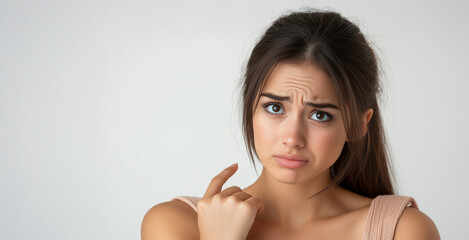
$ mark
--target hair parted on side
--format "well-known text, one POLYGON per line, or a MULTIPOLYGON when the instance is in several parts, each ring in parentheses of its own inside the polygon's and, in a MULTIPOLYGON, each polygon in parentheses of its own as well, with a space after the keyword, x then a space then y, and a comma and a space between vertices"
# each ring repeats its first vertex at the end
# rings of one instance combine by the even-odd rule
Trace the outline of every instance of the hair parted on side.
POLYGON ((357 26, 334 11, 306 10, 300 12, 291 12, 280 17, 271 24, 254 47, 244 70, 244 74, 240 82, 242 96, 242 129, 246 147, 250 158, 255 168, 254 153, 259 160, 254 144, 253 116, 259 102, 259 96, 263 89, 270 74, 279 62, 307 62, 318 66, 331 77, 338 97, 342 117, 348 140, 345 144, 339 157, 331 168, 333 180, 327 187, 312 196, 317 195, 335 184, 367 197, 373 198, 379 195, 388 194, 395 194, 392 182, 392 167, 390 163, 377 97, 380 92, 380 84, 376 54, 365 37, 357 26), (368 126, 366 135, 362 136, 362 123, 361 116, 369 108, 373 109, 373 114, 368 126))

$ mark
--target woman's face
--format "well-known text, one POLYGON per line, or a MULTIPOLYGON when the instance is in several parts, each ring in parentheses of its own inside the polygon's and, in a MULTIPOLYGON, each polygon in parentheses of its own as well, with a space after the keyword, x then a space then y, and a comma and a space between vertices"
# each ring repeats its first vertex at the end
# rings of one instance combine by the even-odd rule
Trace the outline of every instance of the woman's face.
POLYGON ((308 63, 295 64, 291 63, 279 63, 271 74, 262 93, 253 117, 254 142, 257 153, 267 173, 279 181, 286 183, 297 183, 313 181, 319 178, 329 178, 329 168, 338 158, 347 139, 334 86, 329 75, 317 67, 308 63), (299 167, 295 167, 283 165, 274 156, 280 154, 292 154, 301 156, 306 161, 299 167), (275 99, 275 96, 287 97, 283 100, 275 99))

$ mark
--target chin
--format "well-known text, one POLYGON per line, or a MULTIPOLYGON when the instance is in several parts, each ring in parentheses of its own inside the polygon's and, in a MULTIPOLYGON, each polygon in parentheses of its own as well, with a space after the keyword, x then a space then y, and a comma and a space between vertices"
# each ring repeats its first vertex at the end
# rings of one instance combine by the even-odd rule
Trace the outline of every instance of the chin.
POLYGON ((279 168, 281 169, 274 169, 272 173, 271 171, 271 176, 278 181, 287 184, 297 184, 302 182, 301 174, 299 170, 300 169, 297 169, 279 168))

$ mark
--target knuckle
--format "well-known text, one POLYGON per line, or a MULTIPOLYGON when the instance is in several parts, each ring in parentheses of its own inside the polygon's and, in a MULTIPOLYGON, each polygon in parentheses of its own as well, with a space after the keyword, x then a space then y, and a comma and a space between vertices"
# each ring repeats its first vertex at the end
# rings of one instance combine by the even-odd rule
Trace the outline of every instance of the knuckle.
POLYGON ((252 208, 252 206, 248 203, 244 201, 240 203, 239 206, 240 211, 246 212, 250 212, 252 208))
POLYGON ((237 203, 239 201, 236 196, 232 195, 227 198, 227 202, 232 203, 237 203))
POLYGON ((223 198, 220 194, 217 194, 212 197, 212 201, 217 202, 221 202, 223 198))

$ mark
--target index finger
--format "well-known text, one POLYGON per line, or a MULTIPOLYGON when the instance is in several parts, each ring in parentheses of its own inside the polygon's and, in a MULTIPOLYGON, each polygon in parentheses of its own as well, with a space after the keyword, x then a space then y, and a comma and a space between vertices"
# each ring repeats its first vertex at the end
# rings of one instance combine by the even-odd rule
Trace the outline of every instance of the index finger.
POLYGON ((236 163, 225 169, 223 171, 213 178, 208 187, 203 197, 203 198, 210 197, 220 192, 224 183, 235 173, 238 168, 238 167, 237 163, 236 163))

